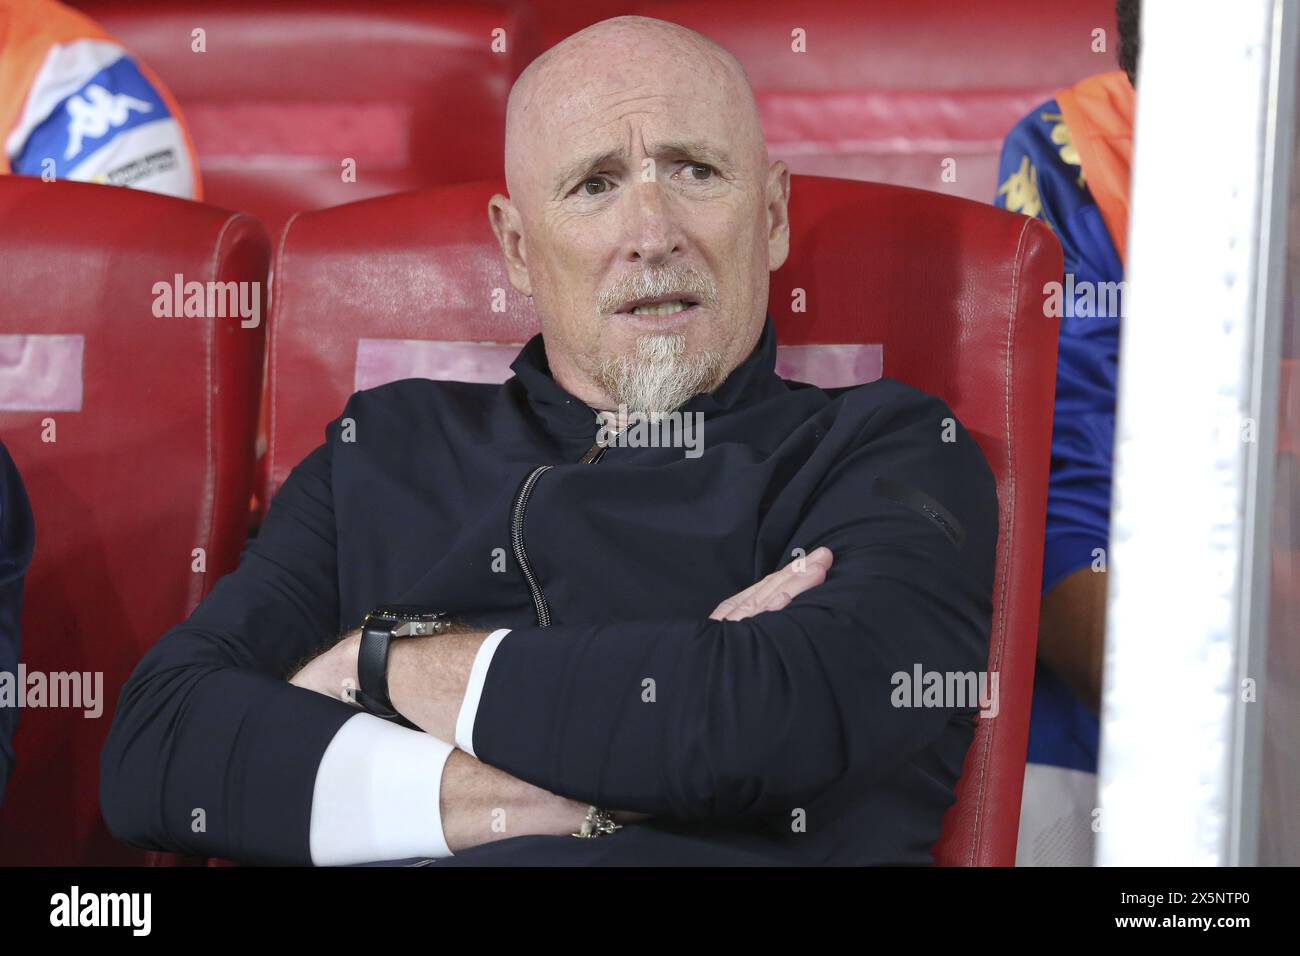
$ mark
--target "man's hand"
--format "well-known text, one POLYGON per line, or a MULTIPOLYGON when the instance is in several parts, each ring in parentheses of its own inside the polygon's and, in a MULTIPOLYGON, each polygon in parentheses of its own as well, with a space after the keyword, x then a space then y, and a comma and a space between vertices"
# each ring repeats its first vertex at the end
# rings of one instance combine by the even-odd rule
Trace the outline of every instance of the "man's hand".
POLYGON ((357 663, 361 632, 359 628, 346 635, 335 645, 309 662, 290 678, 289 682, 294 685, 342 700, 346 703, 356 706, 355 691, 358 685, 357 663))
MULTIPOLYGON (((587 805, 536 787, 456 750, 447 761, 441 791, 441 812, 446 839, 453 852, 490 841, 528 834, 562 835, 574 832, 581 824, 587 805)), ((390 651, 389 690, 394 707, 424 731, 444 740, 454 740, 455 724, 474 658, 488 631, 470 631, 424 640, 396 641, 390 651)), ((785 607, 796 596, 824 582, 834 557, 828 548, 820 547, 719 604, 709 619, 736 621, 785 607)), ((361 629, 352 632, 291 676, 290 683, 356 705, 357 661, 361 629)), ((614 810, 615 820, 626 825, 648 820, 647 813, 614 810)))
MULTIPOLYGON (((452 739, 456 712, 463 696, 470 663, 487 632, 445 635, 435 642, 395 641, 390 660, 390 695, 396 708, 427 731, 444 739, 452 739), (399 703, 399 698, 416 714, 410 714, 399 703)), ((831 550, 821 546, 803 558, 799 558, 723 602, 708 616, 712 620, 738 621, 768 611, 780 610, 799 594, 823 583, 834 559, 831 550)), ((354 692, 358 685, 357 662, 361 631, 357 628, 290 677, 290 683, 356 705, 354 692)))
MULTIPOLYGON (((441 817, 446 839, 453 852, 507 837, 536 834, 566 836, 580 828, 588 805, 535 787, 456 749, 445 764, 441 788, 441 817)), ((395 707, 412 721, 442 740, 454 739, 454 721, 462 699, 469 667, 487 632, 470 631, 421 640, 396 640, 390 650, 389 689, 395 707)), ((358 628, 291 676, 290 683, 356 705, 357 661, 361 632, 358 628)), ((648 819, 647 814, 616 810, 615 819, 624 825, 648 819)))
POLYGON ((709 616, 710 620, 739 621, 767 611, 775 611, 784 608, 795 596, 824 582, 834 556, 829 548, 819 547, 805 557, 796 559, 789 564, 735 595, 723 601, 709 616))

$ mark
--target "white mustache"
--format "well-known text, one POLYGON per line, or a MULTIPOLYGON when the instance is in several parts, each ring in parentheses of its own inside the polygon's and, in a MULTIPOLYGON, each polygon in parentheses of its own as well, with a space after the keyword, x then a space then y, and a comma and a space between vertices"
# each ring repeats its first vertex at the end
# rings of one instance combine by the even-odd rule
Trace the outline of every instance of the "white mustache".
POLYGON ((692 269, 649 272, 640 272, 619 286, 600 295, 598 301, 599 311, 603 314, 614 314, 623 303, 639 299, 670 295, 691 296, 705 306, 717 301, 717 289, 711 279, 692 269))

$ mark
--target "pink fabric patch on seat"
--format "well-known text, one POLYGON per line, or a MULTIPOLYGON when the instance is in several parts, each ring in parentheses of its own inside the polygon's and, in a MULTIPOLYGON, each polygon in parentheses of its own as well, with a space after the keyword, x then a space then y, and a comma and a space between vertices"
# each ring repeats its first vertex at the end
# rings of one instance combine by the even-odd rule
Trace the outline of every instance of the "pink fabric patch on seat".
POLYGON ((355 380, 355 390, 363 390, 407 378, 415 378, 496 384, 504 382, 513 374, 510 368, 523 344, 511 344, 362 338, 357 341, 355 380))
POLYGON ((35 411, 40 412, 81 411, 83 399, 83 376, 84 336, 80 334, 0 334, 0 411, 35 411))
POLYGON ((879 344, 814 344, 782 346, 777 347, 776 372, 780 377, 813 384, 824 389, 858 385, 877 380, 883 376, 883 346, 879 344))

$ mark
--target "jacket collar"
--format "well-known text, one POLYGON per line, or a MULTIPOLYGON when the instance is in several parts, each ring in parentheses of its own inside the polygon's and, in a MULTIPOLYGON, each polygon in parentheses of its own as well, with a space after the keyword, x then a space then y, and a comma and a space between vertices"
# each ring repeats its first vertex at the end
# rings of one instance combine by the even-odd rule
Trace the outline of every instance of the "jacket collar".
MULTIPOLYGON (((551 376, 542 335, 538 333, 527 342, 510 367, 523 387, 530 403, 548 425, 566 433, 595 434, 596 426, 596 411, 563 389, 551 376)), ((767 312, 761 335, 752 352, 713 392, 697 395, 680 408, 682 412, 717 414, 749 403, 784 389, 784 383, 775 372, 776 334, 771 315, 767 312)))

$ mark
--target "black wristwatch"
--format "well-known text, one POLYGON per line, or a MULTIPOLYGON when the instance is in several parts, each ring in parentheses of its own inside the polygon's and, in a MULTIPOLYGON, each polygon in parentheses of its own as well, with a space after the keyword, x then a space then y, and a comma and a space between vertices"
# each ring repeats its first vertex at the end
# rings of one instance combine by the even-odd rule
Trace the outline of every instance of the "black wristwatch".
POLYGON ((397 605, 383 605, 372 610, 363 620, 357 663, 358 685, 355 694, 356 701, 369 713, 414 729, 420 729, 403 717, 393 708, 389 695, 387 671, 391 639, 435 635, 447 630, 451 623, 447 613, 432 611, 425 607, 397 605))

